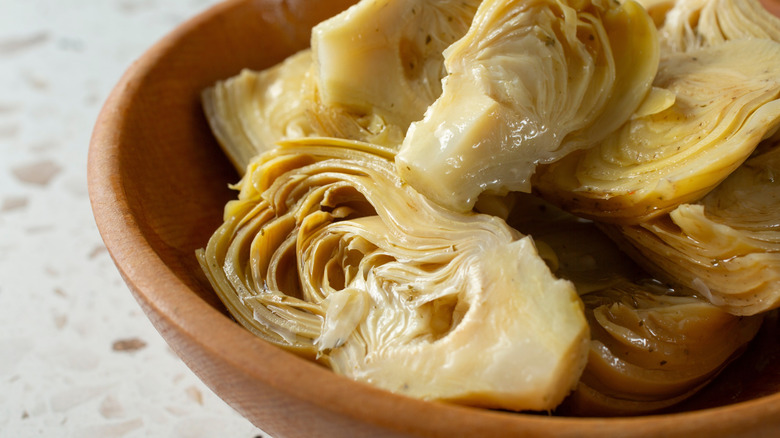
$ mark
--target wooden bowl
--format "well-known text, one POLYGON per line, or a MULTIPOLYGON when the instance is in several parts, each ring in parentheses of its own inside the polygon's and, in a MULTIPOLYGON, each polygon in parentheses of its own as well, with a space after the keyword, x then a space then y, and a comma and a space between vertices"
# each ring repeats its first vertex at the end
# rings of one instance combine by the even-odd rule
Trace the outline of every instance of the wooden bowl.
POLYGON ((153 47, 131 66, 109 97, 99 117, 90 146, 88 179, 94 214, 103 239, 128 286, 156 328, 187 365, 224 400, 259 427, 276 437, 383 437, 578 436, 598 434, 605 436, 723 436, 780 430, 780 353, 775 343, 779 333, 775 319, 770 319, 758 342, 703 393, 670 413, 630 418, 576 418, 491 411, 406 398, 354 382, 260 340, 231 320, 200 270, 193 251, 205 245, 212 231, 220 224, 224 203, 235 195, 226 186, 239 178, 210 134, 199 104, 199 91, 215 82, 236 74, 244 67, 261 69, 308 45, 311 26, 345 7, 354 0, 239 0, 224 2, 186 23, 153 47))

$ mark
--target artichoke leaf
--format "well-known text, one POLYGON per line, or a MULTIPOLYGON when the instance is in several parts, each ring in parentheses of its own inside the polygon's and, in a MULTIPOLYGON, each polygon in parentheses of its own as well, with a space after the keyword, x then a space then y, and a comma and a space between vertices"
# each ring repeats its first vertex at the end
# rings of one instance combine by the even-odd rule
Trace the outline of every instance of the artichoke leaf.
POLYGON ((654 83, 655 87, 671 91, 675 96, 671 105, 660 111, 633 118, 598 145, 586 151, 572 154, 540 171, 535 187, 546 199, 577 215, 610 222, 630 224, 645 221, 664 214, 681 204, 698 200, 722 181, 753 153, 759 142, 774 133, 780 123, 780 78, 776 73, 780 68, 780 44, 770 40, 744 39, 724 42, 718 45, 663 57, 654 83))
POLYGON ((315 26, 311 40, 315 63, 311 84, 313 91, 312 121, 320 135, 360 140, 396 147, 400 144, 410 123, 421 118, 425 110, 441 94, 441 78, 445 75, 442 51, 465 33, 481 0, 362 0, 342 13, 315 26))
POLYGON ((648 92, 657 68, 659 52, 654 24, 642 7, 630 0, 622 5, 612 1, 490 1, 481 4, 466 35, 444 52, 447 75, 444 80, 442 94, 427 110, 423 119, 411 125, 396 159, 398 171, 403 179, 439 204, 458 211, 469 211, 483 192, 503 194, 509 191, 530 191, 530 179, 538 163, 549 163, 571 152, 594 144, 629 118, 648 92))
POLYGON ((277 141, 315 135, 307 114, 311 99, 307 94, 308 90, 307 81, 312 62, 310 49, 305 49, 289 57, 280 63, 262 71, 244 70, 237 76, 218 82, 202 92, 202 105, 213 134, 236 169, 243 174, 253 157, 274 147, 277 141))
POLYGON ((571 415, 603 416, 644 414, 660 410, 685 400, 710 381, 743 351, 759 330, 763 318, 759 316, 747 317, 734 316, 704 300, 691 296, 693 291, 682 288, 670 289, 654 281, 627 282, 583 296, 592 337, 588 363, 577 389, 561 407, 560 412, 571 415))
POLYGON ((759 0, 677 0, 666 13, 659 33, 662 49, 665 53, 684 52, 715 45, 731 40, 754 38, 772 40, 780 43, 780 19, 766 10, 759 0))
POLYGON ((752 157, 703 199, 694 204, 682 204, 666 216, 633 226, 603 226, 605 230, 617 241, 646 269, 668 282, 696 290, 699 296, 735 315, 754 315, 780 306, 780 202, 780 185, 775 179, 780 169, 780 143, 774 143, 772 147, 761 146, 764 152, 752 157))
POLYGON ((197 255, 215 290, 239 322, 268 341, 324 363, 338 373, 395 392, 425 399, 447 400, 470 405, 516 410, 548 410, 556 407, 576 384, 587 357, 588 329, 581 302, 571 282, 555 278, 538 253, 532 239, 517 232, 499 218, 483 214, 451 212, 436 205, 398 178, 389 150, 365 143, 327 138, 308 138, 283 142, 254 161, 236 188, 240 190, 238 199, 227 206, 225 222, 197 255))

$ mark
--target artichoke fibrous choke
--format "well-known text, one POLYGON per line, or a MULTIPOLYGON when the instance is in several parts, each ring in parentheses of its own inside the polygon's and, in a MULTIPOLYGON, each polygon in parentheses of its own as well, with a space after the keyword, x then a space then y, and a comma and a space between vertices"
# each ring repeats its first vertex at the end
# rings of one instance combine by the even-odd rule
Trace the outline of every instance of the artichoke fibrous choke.
POLYGON ((240 196, 225 207, 225 222, 199 254, 201 263, 222 300, 240 323, 266 340, 322 361, 337 372, 400 393, 428 399, 440 399, 493 408, 545 410, 555 408, 576 384, 587 357, 588 329, 580 301, 571 282, 554 278, 531 241, 494 216, 447 211, 431 202, 398 179, 388 151, 364 144, 331 139, 290 140, 252 164, 239 185, 240 196))

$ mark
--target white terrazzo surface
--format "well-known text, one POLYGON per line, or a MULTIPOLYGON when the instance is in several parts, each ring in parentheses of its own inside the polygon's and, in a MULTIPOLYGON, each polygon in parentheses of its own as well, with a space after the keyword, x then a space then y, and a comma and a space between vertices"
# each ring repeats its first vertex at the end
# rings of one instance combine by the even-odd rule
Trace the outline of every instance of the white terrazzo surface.
POLYGON ((100 107, 121 74, 144 50, 182 21, 209 7, 215 0, 0 0, 0 437, 226 437, 249 438, 266 436, 219 399, 177 358, 150 324, 125 286, 110 259, 94 223, 87 194, 86 165, 89 138, 100 107))

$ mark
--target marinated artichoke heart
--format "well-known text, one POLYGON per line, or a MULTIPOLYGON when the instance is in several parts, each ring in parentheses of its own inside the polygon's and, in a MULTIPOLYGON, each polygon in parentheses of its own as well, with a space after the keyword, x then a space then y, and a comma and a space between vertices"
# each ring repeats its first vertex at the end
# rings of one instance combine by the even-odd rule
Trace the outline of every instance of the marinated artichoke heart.
POLYGON ((760 329, 762 316, 740 317, 732 315, 705 301, 690 296, 690 290, 668 290, 654 282, 638 283, 628 282, 583 296, 592 336, 588 364, 576 390, 561 408, 560 413, 583 415, 632 415, 651 412, 676 404, 692 395, 712 379, 739 354, 760 329))
POLYGON ((310 138, 284 142, 252 163, 239 185, 240 195, 225 208, 225 221, 197 257, 217 292, 237 321, 260 337, 305 356, 315 357, 338 373, 396 392, 425 399, 447 400, 471 405, 514 410, 547 410, 556 407, 575 385, 585 365, 589 335, 582 304, 570 282, 553 277, 531 241, 494 216, 471 213, 463 214, 442 209, 398 179, 392 161, 392 151, 364 143, 333 139, 310 138))
POLYGON ((278 64, 260 72, 249 70, 245 70, 235 77, 222 81, 203 91, 202 96, 203 108, 212 131, 224 151, 239 172, 243 173, 253 157, 274 147, 278 140, 309 136, 315 134, 308 119, 307 114, 311 99, 307 94, 307 79, 312 62, 310 49, 306 49, 278 64))
POLYGON ((530 191, 530 179, 538 163, 549 163, 575 150, 593 145, 627 120, 647 94, 657 69, 658 45, 654 24, 642 7, 632 1, 621 4, 610 0, 575 1, 553 0, 486 0, 480 6, 466 35, 445 51, 446 76, 442 94, 427 111, 423 120, 412 124, 396 159, 398 172, 404 180, 439 204, 458 211, 469 211, 483 192, 530 191))
POLYGON ((753 338, 762 318, 733 316, 700 298, 695 298, 696 291, 680 287, 671 290, 652 278, 623 254, 611 239, 599 230, 596 224, 565 213, 531 195, 520 195, 507 222, 520 231, 531 235, 556 276, 572 281, 585 304, 591 333, 590 358, 577 389, 555 412, 568 415, 632 415, 652 412, 678 403, 694 394, 741 352, 743 346, 753 338))
POLYGON ((682 204, 666 216, 634 226, 614 226, 605 228, 639 263, 659 277, 671 283, 684 285, 697 291, 699 295, 729 312, 738 315, 752 315, 780 307, 780 184, 775 179, 780 171, 780 145, 764 153, 752 157, 702 200, 694 204, 682 204))
POLYGON ((780 19, 767 11, 758 0, 677 0, 666 14, 662 25, 659 29, 659 36, 663 51, 674 52, 684 52, 718 44, 730 40, 749 38, 769 39, 780 43, 780 19))
POLYGON ((315 55, 313 122, 320 135, 359 140, 396 147, 400 144, 410 123, 421 118, 426 109, 441 93, 441 78, 445 75, 442 51, 465 33, 481 0, 364 0, 340 14, 315 26, 312 32, 312 47, 315 55))
POLYGON ((548 200, 577 215, 614 223, 638 223, 666 213, 683 203, 696 201, 716 186, 749 157, 760 141, 773 132, 780 122, 780 44, 769 40, 749 39, 729 41, 715 46, 664 56, 654 83, 656 90, 665 90, 667 94, 656 92, 648 95, 656 99, 645 102, 636 116, 598 145, 588 150, 572 154, 540 171, 535 187, 548 200))

